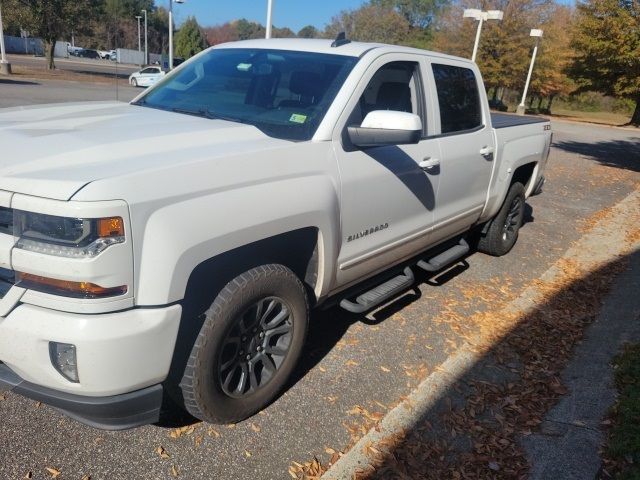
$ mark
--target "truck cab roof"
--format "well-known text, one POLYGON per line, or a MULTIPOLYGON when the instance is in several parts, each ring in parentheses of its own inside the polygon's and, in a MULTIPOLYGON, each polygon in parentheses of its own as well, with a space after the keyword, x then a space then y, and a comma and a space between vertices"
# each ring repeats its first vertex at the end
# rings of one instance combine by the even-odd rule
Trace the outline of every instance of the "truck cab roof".
POLYGON ((327 39, 274 38, 276 39, 256 39, 230 42, 216 45, 210 48, 251 48, 285 50, 360 57, 373 50, 380 49, 388 50, 397 53, 416 53, 435 57, 468 62, 473 64, 469 59, 448 55, 442 53, 409 47, 393 45, 381 43, 359 42, 353 41, 337 46, 332 46, 333 40, 327 39))

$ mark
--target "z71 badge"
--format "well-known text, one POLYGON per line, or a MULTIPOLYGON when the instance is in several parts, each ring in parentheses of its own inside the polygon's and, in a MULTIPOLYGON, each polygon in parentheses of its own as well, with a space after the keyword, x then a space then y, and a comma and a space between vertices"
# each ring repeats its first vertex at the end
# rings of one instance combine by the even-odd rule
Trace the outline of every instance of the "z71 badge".
POLYGON ((349 236, 348 235, 347 242, 359 239, 380 231, 387 229, 389 226, 388 222, 383 224, 378 225, 349 236))

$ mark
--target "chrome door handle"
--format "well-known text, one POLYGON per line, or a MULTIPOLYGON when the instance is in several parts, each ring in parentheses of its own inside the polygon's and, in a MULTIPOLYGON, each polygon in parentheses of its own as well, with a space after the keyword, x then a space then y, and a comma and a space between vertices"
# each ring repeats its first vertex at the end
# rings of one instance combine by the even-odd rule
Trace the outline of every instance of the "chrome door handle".
POLYGON ((494 148, 490 146, 484 146, 484 147, 480 149, 479 153, 486 159, 489 160, 493 160, 494 148))
POLYGON ((422 161, 418 163, 418 164, 421 169, 425 171, 430 171, 439 166, 440 164, 440 160, 436 158, 427 157, 422 161))

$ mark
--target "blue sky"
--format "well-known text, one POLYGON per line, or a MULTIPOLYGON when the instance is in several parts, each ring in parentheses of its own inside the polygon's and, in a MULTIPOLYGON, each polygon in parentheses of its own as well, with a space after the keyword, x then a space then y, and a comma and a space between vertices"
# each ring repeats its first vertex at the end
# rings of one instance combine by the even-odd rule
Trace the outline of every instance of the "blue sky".
MULTIPOLYGON (((264 25, 266 21, 267 0, 185 0, 185 4, 174 4, 174 13, 178 24, 185 20, 187 16, 194 15, 201 26, 209 26, 222 23, 243 17, 253 21, 257 21, 264 25)), ((282 27, 287 26, 296 32, 301 28, 309 24, 322 28, 335 14, 344 9, 358 8, 365 0, 273 0, 274 4, 273 17, 273 22, 276 27, 282 27)), ((168 0, 156 0, 156 5, 168 7, 168 0)))
MULTIPOLYGON (((185 0, 185 4, 174 4, 174 11, 177 25, 181 23, 190 15, 194 15, 201 26, 211 26, 242 18, 258 22, 264 25, 266 21, 267 0, 185 0)), ((301 28, 310 24, 322 29, 331 19, 335 15, 342 10, 356 8, 363 4, 367 0, 274 0, 273 22, 276 27, 288 27, 296 32, 301 28)), ((156 5, 168 7, 168 0, 156 0, 156 5)), ((574 4, 576 0, 555 0, 563 4, 574 4)))

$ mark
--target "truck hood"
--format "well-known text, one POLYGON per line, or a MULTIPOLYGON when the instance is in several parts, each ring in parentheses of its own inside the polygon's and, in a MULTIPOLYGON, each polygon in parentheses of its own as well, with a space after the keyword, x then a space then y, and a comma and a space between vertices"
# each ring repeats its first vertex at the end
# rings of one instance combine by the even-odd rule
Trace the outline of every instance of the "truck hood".
POLYGON ((160 168, 189 160, 187 151, 194 148, 214 154, 232 150, 252 150, 265 148, 284 141, 270 138, 252 126, 219 120, 210 120, 188 115, 131 105, 119 102, 90 102, 4 109, 0 109, 0 190, 68 201, 77 192, 91 182, 145 169, 160 168))

